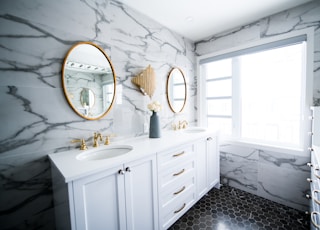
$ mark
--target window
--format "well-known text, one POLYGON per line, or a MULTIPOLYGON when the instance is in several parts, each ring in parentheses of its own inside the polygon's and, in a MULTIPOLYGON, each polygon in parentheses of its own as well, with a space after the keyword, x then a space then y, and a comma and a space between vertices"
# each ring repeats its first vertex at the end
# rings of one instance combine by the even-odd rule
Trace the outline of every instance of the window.
POLYGON ((249 143, 287 148, 302 149, 304 145, 305 118, 305 105, 306 91, 306 36, 297 36, 287 39, 268 43, 214 56, 207 56, 198 60, 199 75, 202 80, 201 95, 202 101, 200 118, 201 124, 211 128, 218 128, 223 136, 231 139, 249 143))
POLYGON ((224 134, 231 135, 232 125, 232 59, 223 59, 205 64, 201 66, 201 74, 206 77, 206 97, 207 119, 207 127, 216 127, 224 131, 224 134))

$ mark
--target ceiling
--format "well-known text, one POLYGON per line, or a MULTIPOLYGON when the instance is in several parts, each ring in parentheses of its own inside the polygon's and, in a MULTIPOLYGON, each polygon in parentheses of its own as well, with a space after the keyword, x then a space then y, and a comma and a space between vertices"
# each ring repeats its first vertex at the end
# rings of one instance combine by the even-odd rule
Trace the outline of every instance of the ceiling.
POLYGON ((151 18, 164 26, 193 41, 197 41, 227 30, 250 23, 262 18, 302 4, 313 1, 311 0, 117 0, 120 2, 151 18))

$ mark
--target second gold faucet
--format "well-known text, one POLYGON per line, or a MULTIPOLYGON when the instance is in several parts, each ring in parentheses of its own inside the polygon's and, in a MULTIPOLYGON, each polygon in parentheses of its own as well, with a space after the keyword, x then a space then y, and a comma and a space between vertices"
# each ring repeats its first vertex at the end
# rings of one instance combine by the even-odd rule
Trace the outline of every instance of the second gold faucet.
MULTIPOLYGON (((103 137, 101 133, 97 132, 95 132, 93 138, 93 147, 98 147, 99 145, 99 141, 103 141, 103 137)), ((112 135, 108 135, 107 134, 106 139, 104 143, 104 145, 109 145, 110 143, 110 139, 111 137, 115 137, 117 135, 113 134, 110 134, 112 135)))
POLYGON ((102 137, 101 133, 97 132, 95 132, 93 138, 93 147, 98 147, 99 145, 99 141, 98 143, 99 140, 102 141, 102 137))
POLYGON ((187 128, 188 122, 185 120, 181 121, 179 121, 177 125, 173 123, 172 126, 173 130, 178 130, 187 128))

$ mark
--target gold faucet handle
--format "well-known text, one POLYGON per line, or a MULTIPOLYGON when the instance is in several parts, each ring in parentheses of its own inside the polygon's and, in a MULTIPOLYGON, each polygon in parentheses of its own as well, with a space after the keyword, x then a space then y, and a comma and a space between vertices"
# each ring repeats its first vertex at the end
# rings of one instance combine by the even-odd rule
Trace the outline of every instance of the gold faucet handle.
POLYGON ((187 127, 188 123, 186 120, 182 120, 184 121, 179 121, 179 124, 178 127, 179 125, 178 129, 185 129, 187 127))
POLYGON ((184 120, 183 122, 183 126, 181 126, 185 129, 188 125, 188 122, 184 120))
POLYGON ((83 138, 81 139, 77 139, 71 140, 71 143, 77 143, 81 142, 80 149, 81 150, 87 150, 88 149, 84 139, 83 138))
POLYGON ((177 129, 177 125, 174 123, 172 123, 172 128, 175 132, 177 129))
POLYGON ((111 135, 107 135, 106 138, 105 143, 103 144, 108 145, 110 144, 110 139, 111 137, 115 137, 117 135, 113 134, 109 134, 111 135))

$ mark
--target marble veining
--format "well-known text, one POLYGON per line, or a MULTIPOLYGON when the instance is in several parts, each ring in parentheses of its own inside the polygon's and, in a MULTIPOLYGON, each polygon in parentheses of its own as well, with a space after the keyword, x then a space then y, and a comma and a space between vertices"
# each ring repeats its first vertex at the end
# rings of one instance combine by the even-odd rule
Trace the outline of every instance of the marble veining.
POLYGON ((282 204, 302 210, 308 209, 308 202, 305 198, 305 195, 308 191, 306 178, 309 177, 310 171, 306 164, 309 160, 309 156, 293 156, 289 154, 270 152, 262 150, 227 144, 220 146, 220 157, 221 179, 221 183, 226 184, 277 202, 282 204))
POLYGON ((290 156, 290 158, 288 158, 288 154, 277 153, 276 157, 274 153, 260 150, 260 155, 259 153, 261 163, 271 164, 277 167, 286 168, 297 170, 309 173, 310 169, 306 164, 307 159, 308 161, 308 157, 304 157, 290 156))
POLYGON ((78 147, 78 144, 69 143, 72 139, 83 138, 91 148, 93 132, 99 131, 105 135, 115 133, 118 139, 124 139, 129 137, 145 135, 151 113, 146 108, 151 99, 143 96, 135 86, 131 83, 131 79, 149 64, 155 69, 157 78, 156 92, 152 100, 159 100, 164 107, 160 114, 162 128, 171 128, 171 123, 184 118, 195 125, 195 115, 193 111, 196 96, 195 91, 194 69, 195 63, 194 44, 155 22, 116 1, 111 0, 75 1, 45 1, 37 0, 30 2, 19 0, 13 1, 3 0, 0 6, 0 70, 1 74, 0 89, 0 104, 2 108, 0 114, 2 125, 0 133, 0 176, 1 180, 0 193, 0 215, 1 229, 55 229, 50 167, 47 154, 60 152, 78 147), (117 85, 115 104, 109 114, 101 120, 95 121, 84 120, 70 108, 64 96, 61 81, 61 69, 63 60, 68 50, 78 41, 91 41, 102 47, 109 57, 115 70, 117 85), (168 73, 173 66, 178 66, 184 70, 190 90, 187 106, 182 114, 176 115, 171 112, 166 100, 165 84, 168 73))
POLYGON ((245 191, 254 193, 257 189, 257 174, 258 170, 257 165, 258 151, 254 150, 250 152, 245 152, 243 148, 239 148, 239 152, 230 145, 224 145, 220 147, 220 165, 221 183, 229 185, 235 187, 240 187, 245 191))

